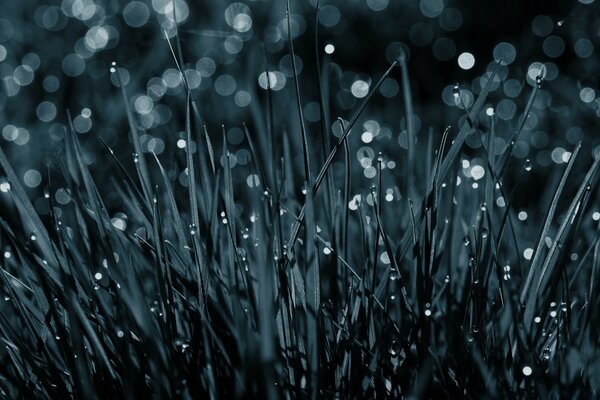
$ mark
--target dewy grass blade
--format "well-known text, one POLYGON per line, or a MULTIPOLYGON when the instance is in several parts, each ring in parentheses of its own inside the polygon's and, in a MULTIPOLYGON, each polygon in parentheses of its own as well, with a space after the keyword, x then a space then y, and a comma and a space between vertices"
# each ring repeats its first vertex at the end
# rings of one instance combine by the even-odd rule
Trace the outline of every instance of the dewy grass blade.
POLYGON ((416 145, 416 136, 414 124, 414 116, 413 97, 411 93, 410 81, 408 71, 406 51, 402 50, 399 57, 402 82, 402 91, 405 110, 405 117, 408 140, 408 168, 407 172, 408 182, 408 192, 410 197, 414 197, 414 168, 416 145))
POLYGON ((290 2, 287 0, 286 18, 287 20, 287 30, 293 76, 294 80, 297 105, 301 130, 301 135, 303 152, 304 166, 304 180, 310 185, 312 185, 312 180, 311 176, 309 155, 308 142, 302 109, 302 104, 300 96, 300 89, 298 79, 298 71, 296 63, 291 30, 290 13, 290 2))
POLYGON ((554 215, 556 211, 560 197, 565 188, 570 173, 581 147, 581 142, 575 148, 564 171, 560 181, 552 199, 543 225, 540 232, 526 279, 521 291, 520 298, 520 303, 523 304, 527 301, 527 298, 530 294, 530 286, 534 277, 540 273, 539 265, 543 260, 542 249, 544 245, 545 238, 548 236, 551 225, 554 220, 554 215))
MULTIPOLYGON (((348 125, 341 135, 338 141, 331 152, 330 152, 315 181, 313 187, 313 193, 316 194, 321 184, 337 153, 344 143, 352 128, 366 107, 370 100, 379 88, 383 82, 397 65, 397 61, 394 61, 366 97, 350 121, 348 125)), ((304 216, 305 211, 303 206, 299 216, 299 220, 295 225, 292 232, 290 240, 288 244, 288 248, 292 248, 297 238, 304 216)))
MULTIPOLYGON (((150 191, 151 186, 150 175, 146 163, 143 150, 140 141, 139 133, 137 128, 137 124, 129 103, 129 99, 126 92, 123 78, 117 64, 113 61, 110 72, 116 74, 117 80, 120 86, 130 130, 130 135, 137 158, 137 163, 139 164, 140 178, 142 188, 148 207, 150 207, 151 201, 150 191)), ((134 156, 135 161, 136 156, 134 156)))
MULTIPOLYGON (((543 293, 546 285, 555 271, 550 269, 552 265, 552 261, 555 261, 555 255, 562 250, 561 246, 564 236, 568 233, 572 226, 575 218, 578 214, 583 212, 581 204, 585 194, 592 189, 592 184, 600 167, 600 157, 596 157, 595 161, 588 171, 571 203, 559 228, 538 275, 537 284, 535 290, 536 293, 543 293)), ((525 326, 528 328, 533 320, 533 316, 538 299, 530 293, 529 296, 522 299, 521 303, 525 302, 524 318, 525 326)), ((562 192, 562 187, 557 192, 562 192)), ((534 291, 531 287, 530 291, 534 291)))

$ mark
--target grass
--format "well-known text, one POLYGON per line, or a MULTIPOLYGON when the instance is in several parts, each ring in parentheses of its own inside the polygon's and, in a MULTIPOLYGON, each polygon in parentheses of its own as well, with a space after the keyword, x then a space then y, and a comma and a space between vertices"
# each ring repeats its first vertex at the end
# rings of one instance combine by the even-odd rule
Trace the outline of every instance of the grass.
MULTIPOLYGON (((262 100, 267 107, 256 130, 243 124, 245 144, 253 159, 246 169, 233 168, 224 132, 205 126, 198 106, 188 91, 183 105, 185 145, 182 153, 144 154, 125 86, 121 85, 134 156, 120 160, 102 137, 97 144, 114 175, 109 184, 95 178, 72 124, 61 153, 48 160, 48 194, 60 186, 68 188, 70 203, 59 207, 49 195, 51 214, 42 220, 1 148, 0 164, 9 186, 5 200, 12 213, 0 217, 0 247, 5 249, 0 272, 4 300, 0 307, 0 394, 11 399, 258 398, 590 398, 598 395, 600 381, 597 278, 600 265, 600 225, 591 218, 592 205, 598 206, 597 186, 600 157, 589 163, 578 144, 565 167, 555 166, 556 177, 540 192, 540 210, 531 210, 535 226, 518 225, 513 201, 531 178, 530 167, 508 168, 518 162, 510 153, 532 109, 542 78, 532 91, 514 132, 497 131, 495 115, 483 115, 494 76, 490 75, 475 102, 439 136, 417 134, 411 118, 407 118, 408 154, 382 153, 375 159, 377 174, 372 187, 364 189, 353 181, 352 138, 380 85, 400 66, 405 117, 415 113, 410 86, 410 64, 403 53, 379 78, 348 121, 328 114, 327 79, 318 79, 319 108, 325 121, 338 119, 341 135, 331 147, 332 136, 319 138, 304 121, 301 89, 290 35, 296 111, 286 129, 273 123, 279 109, 269 85, 262 100), (460 159, 467 156, 463 143, 471 135, 481 135, 480 157, 485 161, 485 185, 475 190, 461 172, 460 159), (111 217, 102 198, 116 192, 128 215, 127 226, 111 217), (382 167, 391 158, 408 174, 400 178, 382 167), (496 136, 511 138, 503 154, 495 153, 496 136), (239 176, 253 174, 251 188, 235 186, 239 176), (183 188, 172 178, 185 169, 186 184, 183 188), (529 257, 523 258, 524 243, 536 242, 529 257), (396 186, 397 191, 389 201, 383 189, 396 186), (324 154, 312 151, 325 144, 324 154), (293 156, 302 153, 301 164, 293 156)), ((181 45, 168 42, 176 67, 183 65, 181 45)), ((316 129, 329 136, 328 123, 316 129)))

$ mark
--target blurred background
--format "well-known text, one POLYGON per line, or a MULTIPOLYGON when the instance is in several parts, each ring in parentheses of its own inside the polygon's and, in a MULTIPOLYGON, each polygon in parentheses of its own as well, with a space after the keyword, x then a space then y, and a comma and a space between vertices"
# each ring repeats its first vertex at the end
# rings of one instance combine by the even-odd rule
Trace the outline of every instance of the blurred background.
MULTIPOLYGON (((0 144, 36 201, 35 206, 41 214, 49 212, 42 195, 48 183, 45 162, 62 155, 68 109, 96 180, 110 179, 99 137, 105 140, 129 168, 133 165, 124 102, 114 68, 118 68, 142 138, 143 150, 156 153, 166 160, 172 178, 182 186, 188 185, 184 158, 185 88, 170 47, 181 57, 186 78, 217 151, 222 148, 221 127, 223 123, 238 185, 254 187, 255 181, 249 167, 252 158, 242 132, 242 121, 248 124, 253 135, 265 135, 267 79, 273 91, 275 133, 299 129, 284 0, 224 1, 202 0, 22 0, 3 3, 0 19, 0 144)), ((320 59, 327 110, 327 128, 332 144, 340 131, 335 118, 349 119, 370 90, 403 48, 408 58, 418 144, 423 149, 431 132, 436 144, 446 125, 454 126, 474 100, 499 60, 500 66, 480 122, 485 132, 492 108, 497 122, 496 152, 501 155, 515 130, 538 75, 544 78, 529 118, 516 142, 509 168, 519 169, 530 160, 535 183, 524 188, 519 202, 526 206, 556 168, 567 161, 575 143, 584 140, 583 159, 590 160, 593 152, 600 152, 598 80, 600 73, 600 9, 594 0, 565 1, 345 0, 322 0, 317 18, 317 0, 291 0, 290 33, 294 40, 302 105, 314 160, 323 156, 317 85, 317 51, 320 59), (454 94, 455 84, 459 86, 460 102, 454 94)), ((400 69, 396 69, 383 83, 351 135, 355 192, 371 185, 375 175, 374 158, 382 150, 386 157, 385 167, 400 178, 407 147, 406 123, 400 69)), ((485 174, 479 134, 468 137, 462 173, 474 183, 485 174)), ((109 208, 118 210, 118 196, 105 193, 109 208)), ((58 188, 52 193, 60 204, 69 200, 58 188)), ((299 151, 296 161, 300 172, 302 163, 299 151)), ((312 162, 316 173, 321 162, 312 162)))

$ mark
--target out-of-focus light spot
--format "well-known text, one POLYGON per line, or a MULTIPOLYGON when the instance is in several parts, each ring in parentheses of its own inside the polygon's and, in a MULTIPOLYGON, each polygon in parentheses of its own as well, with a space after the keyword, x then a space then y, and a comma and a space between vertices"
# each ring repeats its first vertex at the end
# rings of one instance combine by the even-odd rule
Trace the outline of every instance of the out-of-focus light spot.
POLYGON ((216 65, 213 59, 209 57, 203 57, 198 60, 196 64, 196 68, 202 77, 209 77, 213 75, 216 69, 216 65))
MULTIPOLYGON (((152 0, 152 6, 154 10, 158 13, 163 15, 170 23, 174 23, 176 17, 176 22, 179 23, 184 22, 188 18, 189 14, 189 8, 187 4, 184 0, 152 0)), ((170 26, 162 24, 165 28, 170 26)))
POLYGON ((131 27, 138 28, 144 25, 148 22, 150 16, 150 12, 148 7, 143 2, 139 1, 132 1, 126 5, 123 10, 123 17, 126 23, 131 27))
POLYGON ((513 98, 518 97, 521 92, 522 88, 522 86, 521 82, 516 79, 509 79, 504 82, 503 87, 504 93, 509 97, 513 98))
POLYGON ((433 18, 437 17, 442 14, 444 8, 444 4, 443 0, 421 0, 419 5, 421 13, 426 17, 433 18))
POLYGON ((51 75, 46 77, 45 77, 43 81, 43 86, 44 90, 50 93, 52 93, 59 89, 60 83, 60 82, 57 77, 51 75))
POLYGON ((531 259, 533 255, 533 249, 531 248, 526 248, 523 252, 523 257, 527 260, 531 260, 531 259))
POLYGON ((238 32, 242 33, 247 32, 252 28, 252 20, 249 7, 244 4, 240 3, 233 3, 226 8, 224 16, 227 24, 231 27, 238 32))
POLYGON ((560 57, 563 53, 565 49, 565 43, 561 37, 553 35, 546 38, 543 43, 543 50, 545 54, 549 57, 554 58, 560 57))
POLYGON ((107 29, 101 26, 95 26, 90 28, 87 32, 85 36, 85 43, 88 48, 92 50, 97 51, 102 49, 107 46, 109 39, 109 35, 107 29))
POLYGON ((539 78, 543 80, 546 76, 547 71, 546 67, 543 63, 539 62, 533 62, 529 67, 527 73, 527 80, 529 84, 533 85, 537 85, 539 78))
POLYGON ((14 125, 10 124, 4 127, 2 131, 3 138, 8 141, 13 141, 17 138, 18 134, 18 129, 14 125))
POLYGON ((0 179, 0 191, 4 193, 8 192, 10 189, 10 183, 5 179, 0 179))
POLYGON ((579 95, 581 100, 586 103, 591 103, 595 98, 595 90, 589 87, 585 87, 580 90, 580 91, 579 95))
POLYGON ((534 34, 540 37, 544 37, 549 35, 552 31, 554 26, 553 20, 549 16, 543 15, 538 15, 532 22, 532 30, 534 34))
POLYGON ((367 96, 369 92, 369 83, 363 80, 358 80, 354 81, 351 86, 351 94, 357 98, 363 98, 367 96))
POLYGON ((181 74, 178 70, 173 68, 168 68, 163 74, 163 79, 167 87, 172 89, 176 88, 182 84, 181 74))
POLYGON ((516 55, 516 51, 515 47, 511 44, 506 42, 499 42, 495 47, 493 51, 493 56, 495 61, 500 62, 501 60, 502 65, 508 65, 515 61, 516 55))
POLYGON ((593 53, 594 51, 594 47, 593 43, 589 40, 585 38, 581 38, 576 41, 574 48, 574 50, 578 57, 582 58, 586 58, 590 57, 593 53))
POLYGON ((147 152, 151 153, 160 154, 164 151, 165 147, 164 142, 162 139, 158 138, 150 138, 146 144, 147 152))
POLYGON ((335 50, 335 46, 332 44, 330 43, 326 45, 325 46, 324 50, 326 54, 333 54, 335 50))
POLYGON ((21 65, 14 69, 13 77, 16 83, 21 86, 26 86, 32 83, 34 78, 34 74, 33 70, 30 66, 26 65, 21 65))
POLYGON ((376 167, 370 166, 366 168, 365 168, 363 172, 363 173, 366 178, 371 179, 375 177, 377 173, 376 167))
POLYGON ((111 219, 111 222, 115 228, 121 231, 125 231, 127 227, 127 223, 125 220, 125 219, 119 217, 115 217, 111 219))
POLYGON ((136 98, 134 102, 134 107, 136 111, 140 114, 147 114, 151 112, 153 108, 153 102, 151 98, 145 95, 141 95, 136 98))
POLYGON ((383 96, 387 98, 391 98, 397 95, 399 91, 399 85, 397 81, 395 79, 391 78, 386 78, 382 83, 379 89, 379 90, 383 96))
POLYGON ((228 96, 234 93, 236 86, 236 81, 231 75, 225 74, 218 77, 215 81, 214 85, 217 93, 222 96, 228 96))
POLYGON ((381 11, 385 9, 388 5, 389 4, 389 0, 367 0, 367 5, 371 10, 376 11, 381 11))
POLYGON ((458 9, 454 8, 446 8, 439 17, 439 21, 441 28, 449 32, 456 31, 462 26, 463 22, 463 18, 462 14, 458 9))
POLYGON ((252 188, 257 187, 260 185, 260 181, 258 175, 256 174, 252 174, 248 176, 246 180, 247 185, 252 188))
POLYGON ((258 78, 258 83, 261 88, 266 89, 270 86, 270 90, 276 91, 281 90, 285 86, 286 80, 285 75, 278 71, 269 71, 269 78, 267 83, 267 76, 266 72, 261 73, 258 78))
POLYGON ((72 53, 65 56, 62 62, 62 67, 63 71, 67 76, 71 77, 75 77, 81 75, 84 71, 86 66, 84 61, 82 57, 76 54, 72 53))
POLYGON ((235 94, 234 98, 235 104, 239 107, 245 107, 249 105, 251 101, 251 96, 247 91, 241 90, 235 94))
MULTIPOLYGON (((552 149, 551 157, 553 162, 557 164, 563 163, 564 161, 565 153, 567 153, 564 148, 560 147, 558 147, 553 150, 552 149)), ((570 154, 568 157, 570 158, 570 154)))
POLYGON ((594 212, 592 215, 592 219, 595 221, 600 221, 600 212, 594 212))
POLYGON ((230 35, 225 39, 224 44, 223 43, 226 52, 233 55, 237 54, 242 50, 243 46, 243 42, 241 38, 237 35, 230 35))
POLYGON ((471 175, 474 180, 478 180, 484 177, 485 173, 485 169, 481 166, 480 165, 476 165, 471 168, 471 175))
MULTIPOLYGON (((284 55, 279 63, 279 67, 282 73, 288 77, 293 77, 294 75, 292 61, 290 55, 284 55)), ((298 75, 302 72, 303 66, 303 61, 299 56, 295 56, 294 60, 296 64, 296 71, 298 75)))
POLYGON ((311 122, 317 122, 319 121, 321 117, 321 113, 319 103, 315 102, 309 102, 304 108, 304 115, 307 120, 311 122))
POLYGON ((82 114, 80 114, 75 117, 73 121, 73 125, 75 129, 78 133, 85 133, 89 132, 92 127, 92 121, 90 117, 86 117, 82 114))
POLYGON ((202 78, 200 73, 195 69, 187 69, 184 74, 186 81, 188 85, 189 89, 195 89, 199 87, 201 83, 202 78))
POLYGON ((465 70, 468 70, 472 68, 475 64, 475 58, 472 53, 466 52, 462 52, 459 56, 457 60, 459 67, 465 70))
POLYGON ((522 369, 523 375, 528 376, 530 376, 532 373, 533 372, 531 367, 529 366, 524 366, 522 369))
POLYGON ((330 5, 326 5, 321 8, 319 15, 319 21, 323 26, 328 27, 332 27, 338 24, 341 18, 340 10, 336 6, 330 5))
POLYGON ((178 148, 182 149, 186 147, 186 140, 182 139, 180 139, 176 142, 178 148))
POLYGON ((38 187, 41 182, 42 178, 40 173, 36 170, 35 169, 31 169, 24 173, 24 175, 23 180, 26 186, 33 188, 38 187))
POLYGON ((361 141, 364 143, 371 143, 373 139, 373 135, 371 132, 367 131, 365 131, 361 136, 361 141))
POLYGON ((520 221, 524 221, 526 220, 528 216, 527 212, 523 211, 520 211, 518 214, 518 218, 520 221))
POLYGON ((5 60, 7 55, 7 51, 5 47, 6 46, 0 45, 0 62, 4 61, 5 60))
POLYGON ((382 263, 386 264, 390 264, 390 258, 387 252, 385 251, 380 254, 380 259, 382 263))
POLYGON ((57 112, 56 107, 52 102, 47 101, 43 101, 37 106, 36 110, 36 114, 39 120, 43 122, 47 122, 52 121, 55 117, 57 112))
POLYGON ((226 154, 222 156, 221 155, 220 162, 221 166, 225 168, 228 166, 230 168, 234 168, 237 164, 237 159, 235 155, 236 154, 226 154))
POLYGON ((40 67, 41 61, 40 57, 35 53, 27 53, 22 59, 22 63, 23 65, 27 65, 32 68, 33 71, 35 71, 40 67))

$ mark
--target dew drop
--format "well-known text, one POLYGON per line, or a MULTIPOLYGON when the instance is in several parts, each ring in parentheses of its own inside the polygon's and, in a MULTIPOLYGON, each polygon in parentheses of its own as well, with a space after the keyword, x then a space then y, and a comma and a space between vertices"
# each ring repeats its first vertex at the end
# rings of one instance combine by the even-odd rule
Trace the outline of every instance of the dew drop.
POLYGON ((524 166, 524 169, 529 172, 530 171, 532 170, 532 164, 530 160, 528 159, 527 159, 524 166))
POLYGON ((389 352, 392 357, 396 357, 399 355, 400 351, 400 346, 398 342, 394 340, 395 341, 392 341, 389 348, 389 352))
POLYGON ((459 87, 458 83, 454 85, 453 90, 453 96, 456 98, 460 97, 459 96, 459 87))
POLYGON ((468 236, 464 236, 463 241, 464 246, 469 246, 470 242, 470 240, 468 236))

